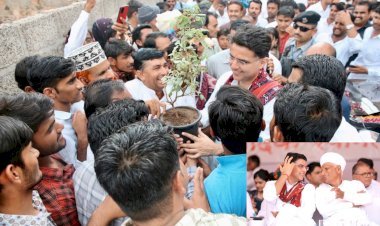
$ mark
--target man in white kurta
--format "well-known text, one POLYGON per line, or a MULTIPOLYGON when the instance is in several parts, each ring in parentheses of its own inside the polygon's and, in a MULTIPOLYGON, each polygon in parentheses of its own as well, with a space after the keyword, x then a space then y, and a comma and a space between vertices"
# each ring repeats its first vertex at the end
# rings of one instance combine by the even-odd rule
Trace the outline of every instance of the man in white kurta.
POLYGON ((263 196, 266 203, 261 212, 265 213, 265 224, 269 226, 276 225, 284 225, 301 226, 316 225, 312 218, 315 210, 315 187, 311 184, 305 184, 304 179, 307 169, 306 157, 304 155, 296 153, 288 153, 283 164, 280 167, 281 175, 277 181, 268 181, 265 186, 263 196), (285 197, 296 189, 301 183, 302 185, 301 197, 292 198, 288 201, 282 197, 285 197))
POLYGON ((369 220, 379 225, 380 225, 380 216, 379 212, 380 208, 380 183, 372 179, 373 174, 370 167, 367 164, 360 162, 353 166, 352 173, 352 179, 355 180, 360 181, 365 187, 368 193, 370 194, 372 202, 369 204, 363 206, 363 208, 367 215, 369 220))
MULTIPOLYGON (((169 74, 168 64, 165 59, 163 52, 155 49, 150 49, 146 48, 138 51, 135 55, 135 60, 134 64, 136 71, 136 79, 126 82, 125 86, 135 100, 144 100, 157 99, 163 102, 168 102, 167 96, 168 90, 170 90, 169 86, 165 85, 162 79, 169 74)), ((194 95, 187 94, 182 97, 180 97, 175 101, 174 106, 185 106, 196 107, 196 101, 194 95)), ((182 95, 181 93, 178 95, 182 95)))
POLYGON ((341 225, 364 225, 368 225, 369 222, 365 212, 361 207, 371 202, 371 198, 369 194, 362 183, 358 181, 350 181, 342 179, 344 169, 346 165, 345 159, 339 154, 332 152, 328 152, 321 156, 320 162, 322 169, 322 173, 324 182, 316 189, 316 206, 324 220, 324 225, 330 226, 341 225))

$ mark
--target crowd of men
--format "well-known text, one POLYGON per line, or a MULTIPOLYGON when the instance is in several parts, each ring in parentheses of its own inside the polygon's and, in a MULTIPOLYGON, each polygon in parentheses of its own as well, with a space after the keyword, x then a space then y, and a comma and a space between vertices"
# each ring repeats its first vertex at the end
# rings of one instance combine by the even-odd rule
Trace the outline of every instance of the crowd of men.
MULTIPOLYGON (((377 90, 367 84, 376 84, 379 77, 380 47, 380 8, 376 3, 364 1, 337 3, 322 0, 318 2, 296 2, 292 0, 242 1, 205 0, 201 2, 168 0, 156 5, 143 4, 137 0, 130 0, 127 19, 119 18, 121 23, 109 18, 98 18, 88 31, 90 13, 96 4, 96 0, 86 0, 84 8, 68 33, 63 50, 63 56, 49 56, 31 55, 17 63, 14 75, 21 94, 0 96, 0 223, 7 225, 108 225, 245 225, 247 208, 246 179, 246 142, 374 142, 374 137, 350 124, 350 102, 345 93, 347 81, 354 76, 352 84, 370 98, 377 90), (198 77, 197 94, 182 95, 173 106, 188 106, 199 110, 201 118, 198 136, 187 133, 174 134, 173 129, 157 119, 168 107, 169 85, 163 82, 175 62, 170 60, 177 39, 175 29, 167 29, 174 21, 163 23, 163 19, 198 6, 207 17, 202 28, 206 36, 204 42, 185 43, 203 59, 200 67, 205 68, 198 77), (193 142, 183 142, 185 137, 193 142)), ((290 176, 293 159, 287 158, 278 188, 286 184, 286 175, 290 176)), ((307 216, 316 205, 308 201, 309 209, 307 216)), ((277 199, 276 190, 272 190, 271 199, 277 199)), ((300 185, 299 189, 314 190, 306 186, 300 185)), ((287 213, 279 213, 278 218, 287 213)))
POLYGON ((321 156, 319 162, 307 162, 307 158, 304 154, 288 152, 284 160, 274 172, 270 173, 260 166, 260 159, 255 155, 249 156, 249 177, 247 190, 249 194, 247 206, 247 217, 264 221, 263 225, 380 225, 378 210, 380 206, 380 184, 377 180, 377 173, 374 169, 374 164, 372 160, 367 158, 359 158, 352 168, 352 180, 345 180, 343 176, 347 163, 343 156, 334 152, 327 152, 321 156))

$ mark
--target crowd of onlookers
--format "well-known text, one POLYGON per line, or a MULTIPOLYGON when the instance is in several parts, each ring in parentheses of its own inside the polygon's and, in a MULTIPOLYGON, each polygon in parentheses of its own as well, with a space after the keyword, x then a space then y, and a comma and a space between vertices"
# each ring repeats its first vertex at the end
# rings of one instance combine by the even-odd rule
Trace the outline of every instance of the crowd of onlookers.
MULTIPOLYGON (((246 142, 376 142, 375 133, 352 125, 352 100, 346 95, 348 84, 367 99, 376 103, 380 56, 380 6, 375 2, 359 1, 340 3, 323 0, 318 2, 285 0, 245 1, 204 0, 200 2, 167 0, 156 5, 143 4, 137 0, 130 0, 126 19, 98 18, 88 31, 88 19, 97 1, 87 0, 81 13, 68 32, 62 56, 31 55, 17 63, 14 75, 21 94, 0 96, 0 223, 7 225, 21 224, 58 225, 195 225, 245 225, 247 208, 246 153, 246 142), (197 135, 187 133, 175 134, 172 128, 158 119, 169 109, 171 84, 163 81, 177 62, 172 58, 179 40, 175 21, 183 11, 199 9, 206 16, 202 28, 204 39, 181 43, 200 58, 201 73, 195 76, 196 94, 185 91, 175 100, 174 107, 188 106, 197 109, 201 117, 197 135)), ((260 171, 260 184, 255 195, 265 200, 264 181, 273 177, 282 183, 273 187, 268 198, 268 206, 282 191, 283 201, 299 207, 303 200, 290 201, 286 190, 276 189, 294 181, 290 176, 295 161, 305 161, 301 170, 306 169, 306 158, 289 156, 278 172, 273 175, 260 171)), ((274 222, 283 222, 281 216, 292 216, 278 210, 278 215, 267 212, 274 222)), ((296 190, 313 192, 315 188, 300 182, 296 190)), ((315 209, 315 205, 307 201, 309 205, 305 220, 315 209)), ((254 208, 261 209, 258 201, 254 208)), ((300 174, 297 181, 303 181, 300 174)))

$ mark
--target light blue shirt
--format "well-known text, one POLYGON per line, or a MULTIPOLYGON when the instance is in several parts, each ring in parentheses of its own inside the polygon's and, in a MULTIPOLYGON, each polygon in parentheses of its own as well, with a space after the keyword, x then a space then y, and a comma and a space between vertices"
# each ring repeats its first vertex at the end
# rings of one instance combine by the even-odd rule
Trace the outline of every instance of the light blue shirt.
POLYGON ((218 167, 206 178, 204 182, 206 194, 209 202, 212 213, 221 213, 234 214, 245 217, 246 215, 246 163, 246 154, 241 154, 237 155, 229 155, 216 158, 219 163, 218 167))

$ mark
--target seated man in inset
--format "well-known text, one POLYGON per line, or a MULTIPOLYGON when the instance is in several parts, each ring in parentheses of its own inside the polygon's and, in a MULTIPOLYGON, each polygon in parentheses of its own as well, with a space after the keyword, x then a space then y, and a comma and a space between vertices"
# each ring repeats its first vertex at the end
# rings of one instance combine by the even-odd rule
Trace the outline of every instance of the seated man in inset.
POLYGON ((266 214, 265 219, 268 225, 287 225, 298 226, 315 225, 312 217, 316 208, 315 207, 315 187, 311 184, 305 184, 304 179, 307 169, 307 158, 302 154, 289 152, 286 156, 284 162, 280 165, 281 176, 275 181, 268 181, 265 186, 263 196, 266 203, 269 209, 264 210, 266 214))
POLYGON ((278 93, 274 108, 274 115, 270 124, 271 140, 275 142, 329 142, 339 126, 341 120, 334 95, 328 89, 300 84, 288 84, 278 93))
POLYGON ((211 129, 216 138, 220 140, 223 146, 224 156, 217 157, 218 167, 205 179, 205 190, 213 213, 226 213, 235 214, 239 216, 246 216, 246 190, 247 186, 246 179, 246 169, 247 165, 246 156, 246 142, 257 142, 260 133, 265 126, 263 119, 263 107, 260 101, 248 91, 237 86, 223 86, 216 95, 216 100, 209 106, 209 116, 211 129))
POLYGON ((25 123, 7 116, 0 116, 0 154, 1 158, 0 169, 0 221, 2 225, 38 225, 51 226, 55 225, 49 214, 46 210, 37 191, 32 188, 42 180, 42 174, 39 168, 38 161, 39 151, 32 147, 32 142, 33 132, 25 123))
POLYGON ((194 177, 195 190, 191 201, 184 199, 189 178, 183 164, 179 159, 176 141, 169 128, 158 122, 138 122, 124 128, 103 141, 96 157, 95 169, 99 182, 120 207, 130 218, 124 225, 193 225, 197 224, 212 225, 246 225, 246 219, 224 214, 213 214, 205 212, 209 207, 203 189, 202 169, 198 169, 194 177), (198 205, 194 205, 194 200, 198 200, 198 205), (200 209, 190 209, 195 207, 200 209))
POLYGON ((323 217, 324 221, 324 225, 337 225, 339 224, 348 225, 352 222, 366 225, 370 225, 365 212, 361 207, 371 202, 371 197, 361 182, 357 181, 353 181, 343 180, 343 174, 346 164, 345 158, 339 154, 332 152, 328 152, 321 156, 320 161, 322 168, 322 174, 324 182, 316 190, 316 206, 318 210, 323 217))

